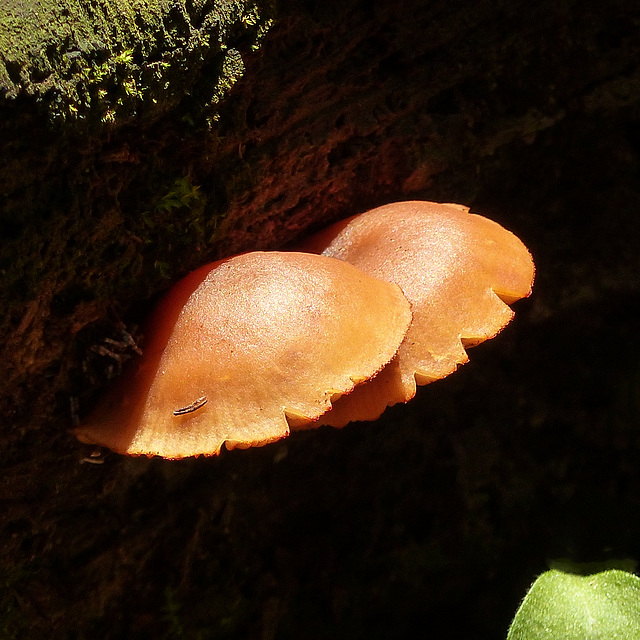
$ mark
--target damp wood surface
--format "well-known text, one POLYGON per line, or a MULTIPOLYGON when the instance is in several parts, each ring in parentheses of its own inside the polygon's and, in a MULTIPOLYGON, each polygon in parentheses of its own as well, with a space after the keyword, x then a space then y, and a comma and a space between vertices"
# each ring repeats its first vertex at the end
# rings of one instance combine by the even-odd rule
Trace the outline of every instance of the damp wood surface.
MULTIPOLYGON (((142 42, 159 34, 147 23, 138 35, 115 34, 105 57, 91 58, 75 41, 50 38, 63 72, 74 75, 73 61, 86 60, 89 77, 109 84, 84 83, 93 101, 73 112, 73 91, 56 97, 21 78, 40 78, 27 62, 0 76, 0 278, 1 422, 0 635, 10 638, 298 638, 377 638, 406 638, 419 620, 440 637, 503 637, 521 598, 551 556, 587 561, 640 556, 639 451, 640 376, 638 339, 640 167, 640 12, 625 2, 431 2, 369 3, 279 3, 232 15, 226 49, 197 48, 166 40, 162 54, 195 70, 176 95, 129 92, 155 60, 142 42), (95 453, 73 440, 70 404, 83 415, 119 362, 92 349, 108 338, 125 345, 159 292, 200 264, 246 250, 280 249, 336 220, 387 202, 408 199, 457 202, 504 225, 528 245, 538 266, 534 295, 515 305, 516 319, 496 340, 470 350, 471 361, 452 377, 420 389, 412 404, 392 408, 376 423, 306 432, 262 449, 226 452, 219 459, 170 462, 95 453), (116 107, 104 123, 108 97, 116 107)), ((213 3, 192 3, 190 29, 212 11, 213 3)))

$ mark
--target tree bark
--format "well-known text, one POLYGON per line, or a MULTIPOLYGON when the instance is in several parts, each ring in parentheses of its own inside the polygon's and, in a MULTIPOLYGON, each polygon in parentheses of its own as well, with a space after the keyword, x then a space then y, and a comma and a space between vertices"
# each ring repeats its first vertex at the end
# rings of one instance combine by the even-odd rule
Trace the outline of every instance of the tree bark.
POLYGON ((548 557, 567 555, 586 560, 640 556, 640 475, 637 470, 640 373, 636 309, 640 292, 637 212, 640 208, 640 12, 626 3, 445 1, 280 3, 270 30, 271 8, 261 3, 151 2, 134 18, 130 3, 102 0, 98 3, 47 4, 36 20, 34 4, 10 2, 3 16, 0 115, 1 192, 0 299, 7 312, 0 321, 3 494, 2 549, 2 628, 7 637, 403 638, 425 622, 435 637, 501 637, 520 599, 548 557), (384 202, 403 198, 462 202, 513 230, 530 246, 539 268, 533 298, 519 306, 517 322, 495 341, 471 352, 472 362, 450 378, 423 389, 414 403, 391 409, 377 424, 303 433, 270 447, 175 463, 103 454, 100 465, 68 435, 70 398, 85 412, 117 363, 94 349, 130 331, 169 282, 206 261, 246 250, 284 247, 307 231, 384 202))

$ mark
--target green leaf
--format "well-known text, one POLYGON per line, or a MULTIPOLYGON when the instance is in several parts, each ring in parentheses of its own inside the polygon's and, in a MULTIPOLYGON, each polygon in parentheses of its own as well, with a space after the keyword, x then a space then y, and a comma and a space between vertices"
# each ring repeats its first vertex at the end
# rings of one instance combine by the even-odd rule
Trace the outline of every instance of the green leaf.
POLYGON ((617 570, 610 570, 586 576, 552 570, 541 575, 530 588, 514 618, 506 640, 640 640, 640 578, 628 572, 617 570))

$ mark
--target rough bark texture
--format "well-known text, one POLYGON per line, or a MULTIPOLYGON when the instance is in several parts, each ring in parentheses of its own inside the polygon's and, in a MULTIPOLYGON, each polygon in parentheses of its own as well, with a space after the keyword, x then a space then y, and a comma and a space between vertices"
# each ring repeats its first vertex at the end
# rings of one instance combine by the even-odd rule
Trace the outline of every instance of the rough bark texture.
POLYGON ((433 637, 501 637, 525 589, 551 556, 593 561, 640 557, 640 487, 639 456, 640 373, 636 307, 640 297, 640 13, 624 1, 428 2, 342 2, 279 3, 274 24, 255 53, 249 52, 268 26, 269 12, 261 5, 232 15, 223 41, 245 72, 222 103, 216 98, 228 91, 221 49, 193 37, 158 38, 158 29, 171 31, 170 5, 197 31, 210 23, 214 3, 156 3, 134 32, 125 25, 102 47, 81 48, 61 32, 36 41, 55 46, 46 73, 36 65, 39 49, 21 35, 23 66, 13 64, 3 43, 5 93, 0 100, 1 193, 0 300, 7 311, 0 324, 5 374, 0 384, 2 489, 0 631, 8 638, 406 638, 417 625, 433 637), (283 247, 307 230, 380 203, 405 197, 461 202, 509 227, 530 246, 539 268, 534 297, 518 306, 518 320, 494 341, 471 351, 472 362, 450 378, 422 389, 416 402, 389 410, 378 423, 304 433, 262 449, 229 452, 219 458, 167 462, 105 455, 100 466, 80 462, 90 453, 69 437, 69 397, 77 397, 84 412, 114 363, 91 348, 119 335, 122 320, 130 330, 169 280, 210 259, 248 249, 283 247), (127 95, 153 64, 178 58, 187 69, 177 93, 127 95), (103 66, 110 75, 99 88, 76 82, 79 73, 97 79, 103 66), (69 82, 53 92, 60 68, 69 82))

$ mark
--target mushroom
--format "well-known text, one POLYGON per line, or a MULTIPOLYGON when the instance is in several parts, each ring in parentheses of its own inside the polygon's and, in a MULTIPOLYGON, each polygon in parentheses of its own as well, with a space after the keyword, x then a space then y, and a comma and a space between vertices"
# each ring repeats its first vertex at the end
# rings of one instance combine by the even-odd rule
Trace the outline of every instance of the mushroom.
POLYGON ((374 376, 395 355, 411 321, 410 306, 398 286, 369 276, 346 262, 317 255, 292 252, 252 252, 204 266, 176 284, 149 319, 148 342, 141 357, 107 391, 88 420, 74 432, 81 441, 102 445, 121 453, 175 458, 218 454, 224 442, 228 448, 259 446, 286 436, 291 424, 298 427, 315 419, 330 408, 332 400, 352 390, 354 386, 374 376))
POLYGON ((336 403, 331 411, 320 419, 320 423, 340 427, 353 420, 374 420, 390 405, 410 400, 416 394, 416 384, 422 385, 446 376, 469 359, 465 349, 494 336, 510 321, 514 314, 508 305, 519 299, 530 295, 534 274, 534 266, 530 253, 517 237, 489 219, 471 213, 463 205, 410 201, 389 204, 339 222, 314 236, 302 245, 302 249, 345 260, 371 275, 398 284, 412 305, 413 318, 411 326, 395 358, 376 377, 336 403))

